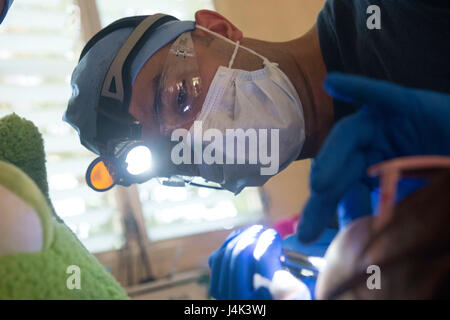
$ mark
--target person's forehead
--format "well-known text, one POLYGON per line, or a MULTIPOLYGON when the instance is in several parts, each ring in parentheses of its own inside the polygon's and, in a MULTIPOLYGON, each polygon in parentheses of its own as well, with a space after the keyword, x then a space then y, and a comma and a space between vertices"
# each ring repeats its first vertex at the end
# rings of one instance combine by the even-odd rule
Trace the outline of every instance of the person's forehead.
POLYGON ((138 73, 135 82, 144 80, 145 79, 148 81, 153 79, 155 77, 160 74, 162 70, 168 54, 170 47, 173 43, 173 41, 164 46, 153 54, 144 64, 140 71, 138 73))
POLYGON ((172 43, 171 42, 159 50, 151 57, 147 60, 139 72, 132 87, 132 94, 129 108, 129 112, 140 121, 144 119, 148 120, 149 116, 153 114, 153 108, 154 100, 160 77, 168 52, 172 43))

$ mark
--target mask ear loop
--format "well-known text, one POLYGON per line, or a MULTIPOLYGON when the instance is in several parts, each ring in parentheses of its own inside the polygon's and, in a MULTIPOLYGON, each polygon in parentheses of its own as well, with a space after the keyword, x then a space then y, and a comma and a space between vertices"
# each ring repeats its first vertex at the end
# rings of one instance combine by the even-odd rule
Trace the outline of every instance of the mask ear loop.
POLYGON ((230 62, 229 67, 234 61, 235 56, 239 47, 244 49, 249 52, 255 55, 263 60, 263 64, 265 65, 269 64, 277 66, 279 64, 270 62, 267 58, 259 54, 253 50, 249 48, 242 46, 240 46, 240 42, 239 41, 235 42, 222 35, 212 31, 200 25, 196 24, 196 28, 200 29, 211 34, 212 34, 225 41, 236 46, 232 58, 230 62))
POLYGON ((240 45, 240 41, 237 41, 232 55, 230 61, 228 65, 228 68, 231 68, 233 64, 238 51, 240 45))

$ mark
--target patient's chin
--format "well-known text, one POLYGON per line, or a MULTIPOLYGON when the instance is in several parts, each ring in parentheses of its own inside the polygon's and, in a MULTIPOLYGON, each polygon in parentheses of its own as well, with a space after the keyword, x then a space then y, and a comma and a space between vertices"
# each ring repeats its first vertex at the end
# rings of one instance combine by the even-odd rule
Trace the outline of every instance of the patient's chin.
POLYGON ((20 198, 0 184, 0 256, 16 253, 28 253, 41 251, 43 247, 43 232, 40 218, 34 209, 20 198))
MULTIPOLYGON (((330 245, 325 255, 326 265, 319 275, 315 290, 316 297, 319 299, 327 299, 333 290, 357 272, 363 265, 370 264, 369 261, 360 261, 358 258, 368 241, 373 229, 373 217, 367 216, 354 221, 351 225, 339 232, 339 233, 330 245)), ((334 298, 347 299, 353 299, 354 297, 351 291, 334 298)), ((365 255, 364 259, 370 258, 365 255)))

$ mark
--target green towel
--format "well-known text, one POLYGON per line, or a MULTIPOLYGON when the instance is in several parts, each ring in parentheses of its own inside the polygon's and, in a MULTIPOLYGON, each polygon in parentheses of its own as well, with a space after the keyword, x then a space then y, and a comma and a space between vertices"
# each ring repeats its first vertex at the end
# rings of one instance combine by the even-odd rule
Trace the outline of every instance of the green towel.
POLYGON ((0 256, 0 299, 128 299, 125 291, 97 260, 94 256, 90 254, 67 226, 54 215, 48 195, 48 189, 42 138, 36 127, 30 122, 15 115, 11 115, 0 119, 0 184, 23 200, 35 210, 40 219, 43 232, 43 248, 40 252, 28 253, 17 253, 0 256), (72 281, 74 276, 79 276, 80 289, 72 287, 72 281), (75 273, 70 267, 75 266, 75 273))

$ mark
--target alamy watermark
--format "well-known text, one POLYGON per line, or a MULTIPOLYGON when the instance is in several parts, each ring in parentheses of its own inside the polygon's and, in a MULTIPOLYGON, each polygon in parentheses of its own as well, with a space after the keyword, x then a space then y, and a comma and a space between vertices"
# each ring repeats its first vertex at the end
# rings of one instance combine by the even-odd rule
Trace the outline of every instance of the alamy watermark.
POLYGON ((379 6, 375 5, 371 5, 367 7, 366 13, 371 15, 366 19, 366 25, 369 30, 373 30, 375 29, 380 30, 381 28, 381 10, 379 6))
POLYGON ((69 275, 66 281, 66 285, 67 289, 71 290, 78 289, 76 290, 81 290, 81 270, 79 266, 75 265, 71 265, 67 267, 66 272, 69 275))
POLYGON ((192 131, 182 128, 177 129, 172 132, 171 141, 178 142, 173 148, 171 152, 171 159, 173 163, 177 165, 182 164, 226 164, 241 165, 246 164, 257 165, 261 165, 260 172, 261 175, 275 175, 279 170, 279 129, 258 129, 250 128, 246 130, 240 129, 226 129, 224 133, 218 129, 210 128, 203 131, 202 121, 195 121, 193 127, 192 131))
POLYGON ((380 290, 381 288, 381 270, 379 266, 377 265, 369 265, 366 270, 366 274, 370 274, 366 282, 366 285, 369 290, 380 290))

